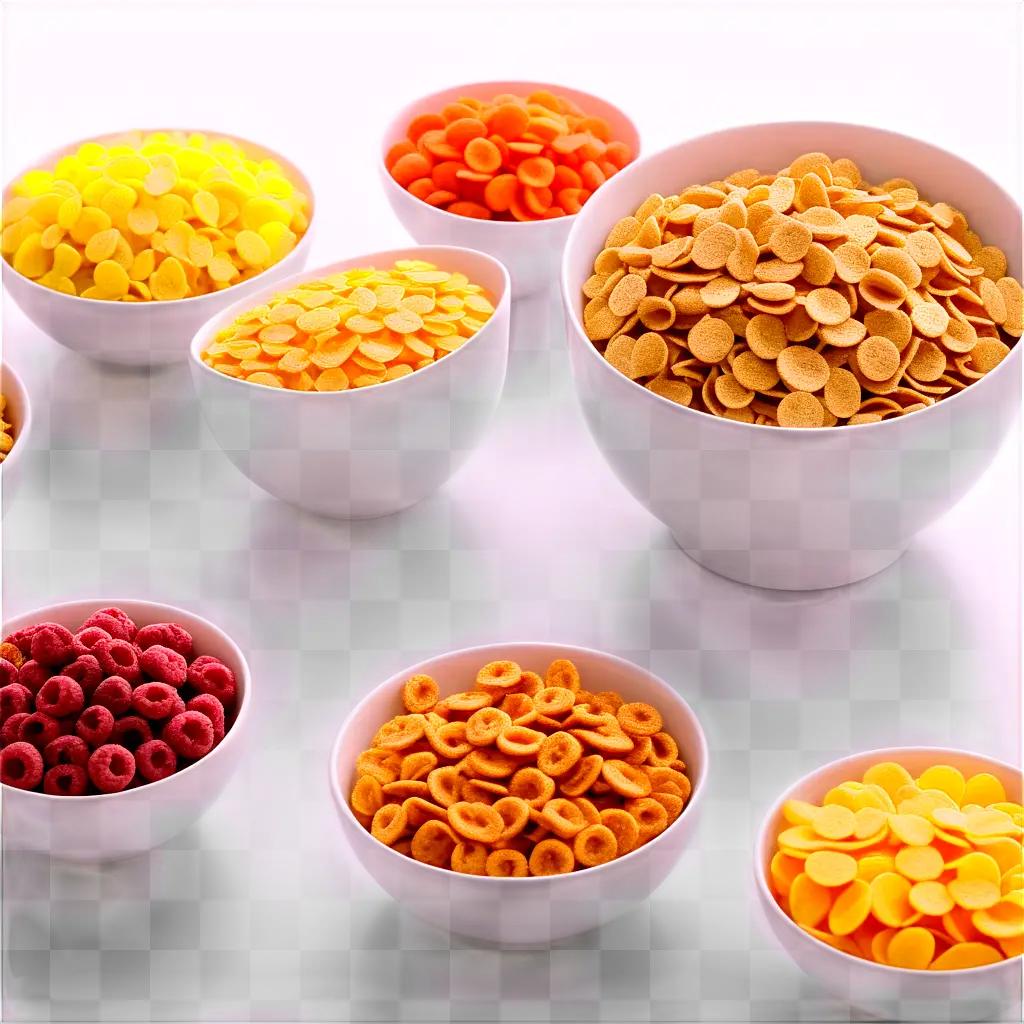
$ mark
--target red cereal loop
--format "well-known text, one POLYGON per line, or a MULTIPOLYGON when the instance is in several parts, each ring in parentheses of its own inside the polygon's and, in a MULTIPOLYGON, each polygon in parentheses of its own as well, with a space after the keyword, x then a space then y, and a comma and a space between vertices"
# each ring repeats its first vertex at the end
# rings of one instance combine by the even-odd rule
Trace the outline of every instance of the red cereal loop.
POLYGON ((79 654, 89 653, 99 640, 107 640, 112 639, 111 633, 99 626, 92 626, 80 630, 74 636, 75 647, 79 654))
POLYGON ((25 686, 17 682, 11 682, 0 688, 0 723, 5 722, 11 715, 30 711, 33 693, 25 686))
POLYGON ((34 660, 26 660, 18 671, 18 682, 27 687, 34 695, 52 674, 47 668, 34 660))
POLYGON ((155 681, 168 684, 176 688, 181 686, 185 681, 188 667, 184 656, 176 651, 161 645, 153 645, 143 651, 139 659, 140 669, 146 676, 155 681))
MULTIPOLYGON (((17 681, 19 665, 5 657, 0 657, 0 688, 17 681)), ((15 647, 11 653, 17 653, 20 658, 20 654, 15 647)))
POLYGON ((64 675, 53 675, 37 692, 35 700, 36 709, 53 717, 60 718, 77 713, 84 707, 85 699, 81 686, 74 680, 64 675))
POLYGON ((11 715, 0 727, 0 743, 5 745, 15 742, 19 740, 22 723, 30 717, 29 712, 20 712, 11 715))
POLYGON ((88 617, 82 624, 83 629, 92 626, 98 626, 107 631, 114 639, 133 640, 137 631, 137 626, 133 621, 122 609, 115 607, 110 607, 99 610, 88 617))
POLYGON ((50 795, 61 796, 75 796, 84 795, 87 791, 89 779, 86 767, 78 764, 62 763, 48 769, 43 780, 43 792, 50 795))
POLYGON ((50 667, 59 667, 73 660, 76 654, 73 635, 67 628, 55 623, 45 623, 32 635, 30 650, 32 659, 42 665, 50 667))
POLYGON ((140 677, 140 667, 136 650, 130 642, 120 639, 100 640, 93 649, 101 668, 105 675, 119 675, 131 683, 135 683, 140 677))
POLYGON ((147 720, 137 715, 131 715, 116 720, 110 739, 111 743, 120 745, 130 750, 134 749, 153 738, 152 729, 147 720))
MULTIPOLYGON (((49 767, 60 765, 75 765, 83 767, 87 764, 90 753, 90 745, 81 736, 66 735, 58 737, 47 744, 43 751, 44 763, 49 767)), ((111 715, 111 728, 114 721, 111 715)))
POLYGON ((212 694, 202 693, 192 698, 185 704, 186 710, 195 710, 207 716, 213 725, 215 745, 224 737, 226 729, 226 720, 225 709, 219 700, 212 694))
POLYGON ((132 688, 128 681, 119 676, 113 675, 100 682, 93 692, 91 699, 91 704, 105 706, 115 715, 121 715, 128 711, 131 706, 132 696, 132 688))
POLYGON ((119 792, 128 786, 135 774, 135 760, 130 750, 117 743, 107 743, 94 750, 89 759, 87 770, 93 785, 103 793, 119 792))
POLYGON ((132 696, 132 707, 139 715, 151 720, 159 720, 169 718, 184 711, 185 707, 184 701, 173 686, 163 682, 149 682, 140 685, 134 689, 132 696))
POLYGON ((93 654, 80 654, 76 660, 64 668, 62 674, 78 682, 87 698, 91 696, 95 689, 103 679, 104 675, 97 659, 93 654))
POLYGON ((198 692, 212 694, 227 708, 233 706, 237 695, 237 685, 233 672, 217 658, 204 656, 193 662, 188 671, 188 680, 198 692))
POLYGON ((31 714, 22 722, 19 732, 19 740, 29 743, 42 749, 50 742, 61 734, 60 723, 50 715, 38 711, 31 714))
POLYGON ((31 639, 35 632, 42 627, 43 623, 36 623, 24 627, 5 637, 3 642, 6 644, 13 644, 21 653, 26 658, 30 657, 31 639))
POLYGON ((177 623, 166 622, 147 625, 140 628, 134 638, 135 645, 144 651, 157 645, 170 649, 187 659, 191 657, 193 652, 193 639, 190 633, 177 623))
POLYGON ((34 788, 42 781, 44 764, 42 755, 33 745, 27 742, 20 741, 5 746, 0 752, 0 782, 21 789, 29 790, 34 788))
POLYGON ((178 754, 188 759, 193 760, 203 756, 212 749, 215 739, 213 725, 210 719, 199 711, 183 711, 175 716, 164 726, 161 737, 178 754))
POLYGON ((78 736, 91 747, 95 748, 109 741, 112 737, 115 725, 115 717, 109 709, 101 705, 91 705, 82 712, 75 725, 75 730, 78 736))
POLYGON ((174 774, 177 768, 177 756, 174 750, 165 742, 159 739, 153 739, 139 746, 136 750, 134 756, 137 771, 141 777, 150 782, 155 782, 174 774))

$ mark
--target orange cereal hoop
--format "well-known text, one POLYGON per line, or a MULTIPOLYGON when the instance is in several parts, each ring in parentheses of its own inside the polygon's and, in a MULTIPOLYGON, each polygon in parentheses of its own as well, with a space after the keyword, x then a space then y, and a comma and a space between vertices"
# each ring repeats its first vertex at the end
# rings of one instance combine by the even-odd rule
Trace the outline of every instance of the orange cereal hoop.
POLYGON ((448 272, 425 260, 399 259, 388 269, 369 267, 339 271, 276 294, 265 303, 246 311, 214 335, 200 356, 208 367, 232 377, 263 386, 310 392, 341 391, 394 381, 434 364, 461 347, 481 329, 495 311, 483 288, 458 271, 448 272))
POLYGON ((1002 782, 988 772, 967 776, 950 764, 934 764, 915 777, 900 763, 884 761, 870 766, 859 778, 841 782, 828 791, 820 803, 787 800, 766 879, 781 909, 812 936, 845 952, 889 966, 915 970, 955 970, 987 965, 1021 954, 1024 937, 1024 806, 1007 798, 1002 782))
POLYGON ((385 167, 399 186, 426 203, 456 215, 479 219, 527 222, 575 214, 599 186, 635 157, 627 143, 614 139, 610 125, 602 118, 585 113, 575 102, 544 89, 526 95, 502 94, 488 100, 467 96, 444 106, 439 112, 418 114, 408 125, 405 138, 395 142, 385 155, 385 167))
MULTIPOLYGON (((412 675, 400 686, 400 712, 377 728, 372 745, 356 757, 356 777, 349 796, 351 809, 362 826, 395 852, 433 867, 499 879, 554 875, 596 867, 632 852, 671 826, 688 804, 692 787, 676 741, 666 729, 660 712, 650 704, 626 701, 615 691, 584 688, 577 665, 561 658, 540 673, 509 660, 491 661, 469 677, 470 689, 442 696, 439 684, 428 675, 412 675)), ((1012 913, 967 883, 978 877, 978 866, 963 865, 965 884, 960 902, 983 904, 990 932, 1009 930, 1012 913)), ((974 818, 971 826, 1002 840, 1002 819, 974 818)), ((917 855, 912 868, 923 880, 929 868, 917 855)), ((817 876, 838 877, 824 859, 817 876)), ((976 793, 1004 796, 975 782, 976 793)))
POLYGON ((816 153, 802 155, 774 174, 748 169, 709 183, 688 186, 675 195, 650 195, 634 212, 611 226, 584 287, 583 331, 612 367, 658 396, 695 410, 749 424, 804 429, 874 423, 923 410, 977 382, 1001 363, 1023 331, 1021 283, 1007 275, 1007 256, 995 246, 985 245, 959 210, 923 198, 911 182, 895 178, 876 185, 865 182, 853 161, 816 153))

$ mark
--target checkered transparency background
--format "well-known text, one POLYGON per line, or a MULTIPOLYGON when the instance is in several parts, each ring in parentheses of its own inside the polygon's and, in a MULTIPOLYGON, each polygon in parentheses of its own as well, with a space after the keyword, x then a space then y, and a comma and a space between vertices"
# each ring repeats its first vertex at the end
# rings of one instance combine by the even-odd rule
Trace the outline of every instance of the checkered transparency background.
MULTIPOLYGON (((903 743, 954 745, 1019 759, 1019 436, 1011 437, 977 487, 887 571, 852 587, 809 595, 753 591, 701 571, 619 486, 589 440, 572 392, 557 297, 544 295, 515 303, 511 361, 504 399, 486 440, 441 493, 397 517, 348 524, 315 518, 268 498, 229 464, 202 424, 185 366, 147 374, 96 367, 54 345, 4 302, 4 354, 22 373, 33 397, 37 427, 17 493, 4 496, 4 617, 54 601, 90 596, 151 598, 189 607, 225 626, 248 654, 255 682, 250 756, 214 807, 195 827, 150 855, 103 867, 71 866, 8 850, 3 856, 3 1020, 747 1021, 848 1020, 852 1011, 800 973, 762 928, 751 893, 752 834, 779 791, 808 770, 851 751, 903 743), (460 940, 416 922, 379 889, 346 852, 326 789, 326 752, 350 704, 396 670, 436 651, 504 639, 555 640, 607 649, 653 669, 690 700, 706 730, 713 758, 701 829, 677 868, 652 899, 603 929, 540 950, 502 950, 460 940)), ((954 91, 941 111, 891 109, 888 96, 917 78, 887 63, 862 82, 862 96, 827 99, 801 86, 780 110, 778 91, 757 89, 764 61, 739 72, 744 99, 697 100, 728 64, 714 57, 724 45, 764 56, 763 39, 745 33, 758 9, 634 4, 628 20, 621 5, 545 5, 544 16, 588 41, 568 52, 528 31, 530 4, 507 4, 491 17, 506 46, 500 64, 469 47, 468 4, 368 5, 359 13, 297 2, 283 7, 183 4, 76 7, 44 2, 6 6, 6 177, 41 151, 113 123, 218 123, 288 151, 318 184, 322 220, 311 265, 403 241, 372 179, 376 125, 406 96, 454 81, 509 75, 566 80, 622 100, 653 148, 720 124, 794 116, 883 122, 961 151, 1013 188, 1020 142, 1011 131, 977 132, 976 109, 954 91), (150 73, 122 111, 67 111, 58 68, 116 26, 128 71, 147 69, 195 38, 197 26, 287 72, 246 82, 253 95, 232 105, 243 63, 205 68, 210 88, 190 92, 150 73), (415 56, 428 32, 444 33, 460 63, 435 67, 415 56), (657 74, 638 59, 652 44, 673 67, 657 74), (324 136, 348 110, 354 141, 324 136), (636 74, 618 87, 606 67, 626 62, 636 74), (379 59, 404 70, 394 82, 376 78, 379 59), (670 54, 653 41, 704 37, 670 54)), ((957 59, 985 68, 990 94, 1011 95, 1020 61, 1008 42, 1005 68, 991 58, 991 38, 1017 39, 1014 4, 964 5, 965 11, 888 7, 896 32, 957 39, 957 59)), ((813 9, 823 32, 854 8, 777 4, 777 67, 790 67, 815 37, 805 20, 813 9)), ((837 66, 863 52, 881 10, 864 3, 829 46, 837 66)), ((125 71, 111 64, 80 86, 99 95, 125 71)))

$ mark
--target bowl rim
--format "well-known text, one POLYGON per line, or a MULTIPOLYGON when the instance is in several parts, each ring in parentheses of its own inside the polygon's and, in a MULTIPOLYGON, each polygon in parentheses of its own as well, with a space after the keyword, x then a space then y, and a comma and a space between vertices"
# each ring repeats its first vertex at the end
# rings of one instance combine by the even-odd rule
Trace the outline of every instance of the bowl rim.
POLYGON ((399 853, 377 839, 359 823, 341 789, 337 767, 339 763, 342 743, 350 726, 364 709, 381 691, 394 687, 398 681, 420 672, 440 660, 464 655, 493 653, 515 647, 530 647, 538 650, 555 649, 568 657, 580 653, 598 657, 628 670, 646 675, 657 691, 678 705, 694 726, 700 763, 702 767, 700 778, 692 784, 692 792, 677 821, 688 813, 695 817, 706 787, 709 771, 709 753, 707 740, 699 718, 689 703, 669 684, 649 670, 626 659, 589 647, 545 641, 504 641, 470 646, 436 654, 397 672, 370 690, 346 714, 331 746, 328 764, 328 781, 332 797, 339 812, 366 839, 399 860, 392 863, 413 866, 412 870, 422 869, 447 879, 455 879, 481 885, 539 885, 581 877, 592 878, 629 860, 644 856, 672 830, 673 823, 647 843, 622 856, 596 866, 561 874, 544 876, 506 877, 469 875, 423 863, 399 853))
POLYGON ((87 794, 76 796, 43 793, 32 790, 25 790, 0 782, 0 791, 9 799, 15 794, 63 804, 70 803, 77 805, 84 801, 109 801, 158 787, 186 775, 222 751, 232 742, 236 745, 242 723, 249 717, 252 701, 252 677, 247 660, 234 639, 223 629, 200 614, 178 606, 150 600, 127 597, 114 598, 85 598, 48 605, 16 615, 3 623, 3 636, 9 635, 10 623, 26 619, 45 621, 44 616, 77 609, 99 609, 105 607, 129 605, 160 611, 168 615, 168 621, 175 621, 169 616, 181 614, 209 628, 226 642, 230 652, 238 661, 244 686, 240 688, 240 698, 235 718, 222 739, 211 751, 185 768, 157 781, 111 793, 87 794))
MULTIPOLYGON (((635 120, 619 106, 601 96, 571 86, 550 82, 511 79, 507 80, 482 81, 449 86, 420 96, 405 103, 388 122, 376 158, 379 173, 385 180, 385 189, 404 196, 446 218, 458 223, 464 223, 476 219, 454 214, 430 205, 401 186, 393 179, 385 163, 387 151, 402 139, 394 139, 394 129, 403 122, 407 123, 413 115, 413 109, 427 102, 447 96, 452 93, 477 91, 501 87, 520 87, 566 93, 596 101, 614 110, 630 128, 635 138, 634 154, 627 167, 638 161, 642 152, 642 138, 635 120)), ((480 224, 500 229, 529 229, 541 224, 571 224, 578 215, 578 213, 555 218, 526 221, 508 220, 480 220, 480 224)))
POLYGON ((400 385, 413 378, 420 378, 462 354, 511 305, 511 282, 508 268, 491 254, 465 246, 416 244, 414 245, 344 258, 316 268, 302 270, 268 285, 262 290, 253 292, 218 310, 200 326, 189 345, 189 360, 193 366, 238 389, 258 389, 263 392, 294 397, 361 401, 350 396, 378 392, 389 386, 400 385), (482 259, 492 264, 501 274, 501 292, 494 304, 494 312, 484 325, 461 346, 430 365, 405 376, 366 387, 324 392, 279 388, 228 376, 207 365, 201 357, 202 351, 213 337, 216 322, 260 304, 259 297, 264 291, 276 293, 345 269, 360 269, 360 265, 406 258, 423 258, 415 254, 424 252, 459 253, 482 259))
POLYGON ((28 390, 20 376, 7 359, 2 359, 0 363, 0 388, 9 401, 11 393, 16 393, 21 406, 21 422, 17 425, 17 430, 12 447, 0 467, 0 478, 2 478, 3 470, 19 460, 32 428, 33 418, 32 402, 28 390))
MULTIPOLYGON (((653 392, 622 374, 609 364, 586 335, 575 305, 583 285, 572 287, 568 279, 568 256, 580 228, 578 219, 572 226, 563 253, 560 280, 563 304, 575 343, 588 350, 606 370, 652 400, 684 417, 698 416, 697 424, 708 419, 727 429, 752 430, 802 438, 832 437, 835 431, 883 429, 908 418, 928 414, 940 406, 947 406, 1012 363, 1020 361, 1024 338, 1017 338, 1000 364, 982 378, 914 413, 870 423, 846 424, 839 428, 782 428, 765 424, 753 424, 717 416, 676 403, 653 392)), ((983 179, 987 188, 1011 206, 1020 221, 1022 208, 1008 192, 975 164, 935 144, 907 134, 850 121, 806 120, 752 122, 731 126, 687 138, 644 156, 639 156, 618 173, 622 175, 653 163, 690 145, 756 129, 817 128, 821 133, 852 128, 887 137, 897 150, 900 145, 908 143, 932 150, 935 155, 969 167, 983 179)))
POLYGON ((800 941, 811 942, 815 948, 840 957, 847 963, 863 968, 875 968, 889 972, 889 976, 910 978, 933 977, 939 978, 978 977, 983 972, 996 972, 1021 959, 1020 953, 992 964, 975 967, 936 971, 896 967, 852 955, 823 942, 804 930, 781 909, 767 881, 768 865, 762 862, 761 848, 770 849, 773 822, 782 812, 782 807, 797 787, 846 765, 862 765, 873 759, 900 762, 900 757, 910 753, 946 758, 955 768, 959 759, 985 762, 1010 774, 1021 774, 1021 769, 992 756, 960 748, 929 745, 909 745, 879 748, 857 752, 825 763, 791 782, 770 807, 757 831, 753 846, 752 868, 758 895, 767 912, 783 922, 788 931, 800 941))
MULTIPOLYGON (((291 175, 300 179, 291 183, 301 187, 310 202, 307 228, 292 250, 280 260, 270 265, 251 277, 220 290, 173 300, 153 300, 136 303, 66 294, 46 287, 18 272, 6 257, 0 259, 4 274, 16 275, 17 279, 50 296, 57 296, 66 301, 80 300, 128 309, 151 310, 155 308, 180 308, 189 303, 199 303, 205 300, 216 300, 240 285, 248 286, 295 255, 308 249, 316 218, 317 202, 311 180, 300 167, 278 151, 255 140, 229 132, 215 129, 168 127, 153 127, 94 133, 84 138, 68 143, 48 152, 11 178, 3 187, 2 196, 6 203, 14 183, 30 171, 38 169, 50 169, 59 159, 74 152, 85 143, 96 142, 107 145, 136 134, 143 136, 163 132, 203 133, 213 139, 227 139, 244 147, 251 147, 264 152, 267 158, 276 159, 291 175)), ((143 315, 139 312, 127 315, 143 315)))

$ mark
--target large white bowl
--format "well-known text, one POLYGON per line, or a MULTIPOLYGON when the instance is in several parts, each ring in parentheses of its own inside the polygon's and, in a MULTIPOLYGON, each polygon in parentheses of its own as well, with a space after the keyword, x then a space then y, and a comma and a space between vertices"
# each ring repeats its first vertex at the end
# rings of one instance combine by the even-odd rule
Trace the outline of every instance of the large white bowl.
POLYGON ((759 905, 775 937, 799 967, 839 997, 865 1013, 884 1019, 925 1021, 968 1020, 1020 1020, 1021 1001, 1021 956, 976 969, 945 971, 917 971, 881 965, 840 951, 806 933, 778 905, 768 881, 769 864, 776 847, 776 837, 785 826, 782 809, 790 798, 819 803, 830 789, 844 780, 859 780, 870 765, 895 760, 915 776, 933 764, 950 764, 968 775, 987 771, 1001 780, 1011 801, 1021 800, 1021 772, 1010 765, 979 754, 945 748, 905 747, 867 751, 826 764, 789 787, 770 810, 759 833, 754 854, 755 886, 759 905))
POLYGON ((967 162, 925 142, 873 128, 845 124, 806 122, 756 125, 732 129, 690 140, 630 165, 599 189, 578 215, 566 247, 562 273, 568 340, 576 386, 591 434, 616 475, 633 496, 669 527, 677 543, 700 564, 733 580, 765 587, 800 590, 832 587, 865 578, 892 563, 918 532, 955 504, 985 470, 1020 408, 1021 344, 986 378, 920 412, 874 424, 808 431, 742 424, 683 407, 656 395, 614 370, 582 330, 582 286, 611 226, 652 193, 671 194, 691 183, 708 182, 745 166, 775 171, 803 152, 819 150, 855 159, 869 182, 902 175, 914 181, 926 197, 960 206, 983 239, 1006 250, 1012 275, 1020 278, 1020 209, 990 178, 967 162))
POLYGON ((367 518, 389 514, 414 504, 440 487, 464 460, 483 435, 501 396, 508 359, 510 287, 506 270, 491 256, 465 249, 435 246, 406 248, 353 257, 282 281, 228 307, 198 330, 191 347, 191 371, 205 418, 221 448, 243 473, 272 495, 315 513, 344 518, 367 518), (341 270, 372 266, 383 268, 405 258, 424 259, 450 271, 461 271, 487 291, 496 312, 465 345, 428 367, 391 382, 339 392, 302 392, 253 384, 217 372, 202 362, 201 354, 217 332, 248 309, 268 300, 273 294, 341 270))
POLYGON ((587 113, 603 117, 611 126, 614 138, 629 144, 635 158, 641 148, 637 127, 621 110, 598 97, 573 89, 547 83, 514 81, 474 83, 453 87, 417 99, 399 111, 387 127, 382 140, 377 162, 384 189, 392 209, 403 226, 416 241, 429 244, 450 244, 476 249, 491 254, 508 268, 517 298, 556 284, 562 251, 576 215, 531 222, 480 220, 449 213, 415 197, 392 178, 385 164, 386 154, 393 144, 405 138, 410 121, 419 114, 439 112, 446 104, 467 96, 487 100, 504 93, 523 95, 542 89, 571 100, 587 113))
POLYGON ((175 606, 140 600, 102 600, 91 599, 58 604, 25 613, 3 624, 3 636, 36 622, 53 621, 75 631, 94 610, 115 605, 123 609, 139 626, 166 621, 178 622, 193 635, 196 653, 217 656, 234 672, 239 692, 235 719, 220 743, 204 757, 163 780, 114 793, 79 796, 56 796, 2 785, 2 828, 5 847, 45 852, 58 859, 93 862, 118 859, 142 853, 161 844, 190 826, 214 803, 242 759, 251 705, 251 680, 248 665, 240 649, 226 633, 203 617, 175 606))
POLYGON ((649 897, 669 874, 693 834, 707 779, 708 753, 703 731, 692 709, 673 688, 641 667, 599 651, 550 643, 506 643, 470 648, 439 655, 398 673, 372 691, 347 717, 333 746, 328 767, 329 782, 344 835, 353 853, 372 877, 406 909, 432 925, 481 940, 510 945, 546 944, 602 925, 649 897), (427 673, 437 680, 442 696, 469 688, 479 668, 489 661, 508 658, 542 674, 551 661, 562 656, 574 660, 588 690, 618 690, 627 700, 652 703, 662 714, 666 730, 676 737, 694 789, 683 814, 658 837, 631 853, 604 865, 553 877, 499 878, 466 875, 427 865, 392 850, 373 837, 356 819, 347 801, 355 778, 355 757, 372 744, 372 737, 383 722, 402 711, 400 692, 402 683, 414 673, 427 673))
MULTIPOLYGON (((198 327, 225 305, 302 269, 308 257, 316 216, 312 187, 303 173, 285 157, 257 143, 225 132, 207 131, 211 137, 227 138, 241 146, 254 159, 271 158, 279 163, 291 181, 309 198, 309 226, 292 251, 277 263, 249 279, 224 290, 179 300, 136 302, 107 301, 73 296, 50 289, 17 272, 5 259, 1 260, 4 288, 33 323, 60 344, 83 355, 109 363, 130 366, 158 366, 186 360, 189 342, 198 327)), ((79 140, 38 158, 31 167, 53 167, 60 158, 76 151, 84 142, 112 143, 136 133, 123 131, 79 140)), ((11 184, 21 178, 23 171, 5 189, 2 200, 6 203, 11 194, 11 184)), ((145 129, 146 132, 172 129, 145 129)))
POLYGON ((0 366, 0 392, 8 401, 3 418, 12 425, 14 443, 0 467, 0 515, 6 509, 11 501, 20 480, 20 462, 27 447, 32 422, 31 405, 26 388, 18 375, 9 364, 3 362, 0 366))

